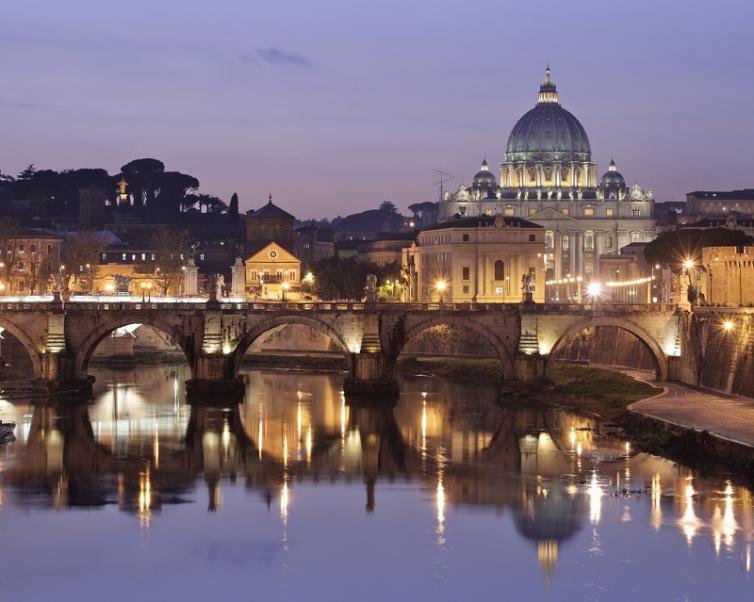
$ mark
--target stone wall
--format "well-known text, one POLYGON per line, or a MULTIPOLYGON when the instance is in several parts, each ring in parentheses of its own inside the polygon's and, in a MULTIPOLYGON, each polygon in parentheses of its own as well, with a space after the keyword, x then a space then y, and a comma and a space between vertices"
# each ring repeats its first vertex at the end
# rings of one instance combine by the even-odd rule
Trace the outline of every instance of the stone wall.
POLYGON ((585 329, 557 352, 556 359, 624 367, 645 370, 656 370, 656 364, 651 353, 644 343, 631 333, 618 327, 608 326, 601 326, 585 329))
POLYGON ((498 358, 497 354, 491 345, 471 330, 447 325, 439 325, 425 330, 407 342, 402 351, 402 355, 414 355, 414 354, 443 356, 447 355, 489 358, 498 358))
POLYGON ((317 352, 323 352, 342 353, 342 349, 326 334, 317 328, 301 324, 289 324, 271 330, 259 337, 249 348, 248 352, 257 352, 266 351, 283 352, 287 351, 300 352, 310 351, 317 352))

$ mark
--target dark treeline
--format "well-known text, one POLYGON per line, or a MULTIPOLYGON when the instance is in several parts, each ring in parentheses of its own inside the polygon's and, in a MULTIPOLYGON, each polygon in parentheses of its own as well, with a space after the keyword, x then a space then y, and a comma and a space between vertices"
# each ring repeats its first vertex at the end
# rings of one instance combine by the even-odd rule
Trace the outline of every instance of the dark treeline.
POLYGON ((91 190, 101 193, 107 211, 123 215, 134 216, 145 222, 168 222, 176 217, 194 214, 225 214, 235 218, 238 214, 238 198, 235 193, 228 204, 216 196, 199 193, 199 180, 191 175, 176 171, 166 171, 164 163, 156 159, 144 158, 131 161, 122 166, 117 174, 109 174, 105 169, 87 168, 58 171, 36 169, 32 164, 14 177, 0 172, 0 212, 6 215, 33 215, 51 218, 74 217, 79 214, 80 190, 91 190))

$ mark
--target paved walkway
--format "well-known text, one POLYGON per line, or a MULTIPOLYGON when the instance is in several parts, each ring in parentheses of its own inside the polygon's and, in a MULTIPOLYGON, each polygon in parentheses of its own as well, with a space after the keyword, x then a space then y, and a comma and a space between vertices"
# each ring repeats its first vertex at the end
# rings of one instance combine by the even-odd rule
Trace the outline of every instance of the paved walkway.
MULTIPOLYGON (((651 417, 698 430, 706 430, 715 435, 754 447, 754 400, 701 391, 675 383, 661 382, 652 382, 653 386, 663 387, 665 392, 657 396, 634 403, 629 408, 634 411, 651 417)), ((632 377, 646 379, 646 373, 628 372, 632 377)))

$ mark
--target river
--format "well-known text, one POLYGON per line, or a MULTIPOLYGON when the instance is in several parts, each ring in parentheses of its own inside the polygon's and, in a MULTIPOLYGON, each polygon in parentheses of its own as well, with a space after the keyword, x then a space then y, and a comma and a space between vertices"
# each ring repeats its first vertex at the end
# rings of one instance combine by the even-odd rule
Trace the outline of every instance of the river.
POLYGON ((89 405, 43 406, 1 398, 0 420, 16 422, 17 441, 0 446, 0 600, 217 600, 228 599, 361 601, 382 600, 728 600, 751 599, 754 592, 751 570, 754 527, 753 493, 723 475, 705 476, 667 459, 635 451, 619 433, 589 417, 551 408, 505 406, 490 386, 431 378, 402 378, 400 399, 395 405, 349 406, 342 397, 340 374, 246 370, 247 392, 242 405, 186 405, 183 366, 141 366, 123 370, 96 368, 95 400, 89 405))

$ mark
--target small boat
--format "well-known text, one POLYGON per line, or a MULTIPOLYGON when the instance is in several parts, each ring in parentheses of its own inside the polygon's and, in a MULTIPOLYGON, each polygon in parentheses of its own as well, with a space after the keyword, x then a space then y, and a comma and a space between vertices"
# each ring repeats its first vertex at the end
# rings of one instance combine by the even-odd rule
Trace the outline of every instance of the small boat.
POLYGON ((0 421, 0 443, 15 441, 14 431, 16 424, 12 423, 4 422, 0 421))

